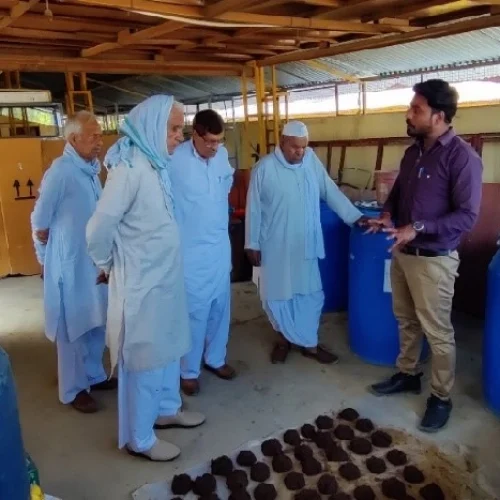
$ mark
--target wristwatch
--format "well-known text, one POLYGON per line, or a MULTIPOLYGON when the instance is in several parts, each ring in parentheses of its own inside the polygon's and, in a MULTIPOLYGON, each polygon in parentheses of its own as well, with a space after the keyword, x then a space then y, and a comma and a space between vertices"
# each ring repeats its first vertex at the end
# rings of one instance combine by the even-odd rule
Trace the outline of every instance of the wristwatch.
POLYGON ((418 233, 422 233, 424 231, 425 227, 424 223, 422 222, 414 222, 412 225, 413 229, 418 233))

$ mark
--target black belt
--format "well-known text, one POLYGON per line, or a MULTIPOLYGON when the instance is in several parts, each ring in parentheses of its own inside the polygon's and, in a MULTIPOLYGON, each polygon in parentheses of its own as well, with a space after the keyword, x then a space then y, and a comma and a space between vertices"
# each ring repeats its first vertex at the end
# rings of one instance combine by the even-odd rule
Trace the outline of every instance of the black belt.
POLYGON ((413 247, 403 247, 401 250, 402 253, 409 255, 424 257, 435 257, 450 256, 454 251, 450 250, 440 251, 436 251, 424 249, 421 249, 413 247))

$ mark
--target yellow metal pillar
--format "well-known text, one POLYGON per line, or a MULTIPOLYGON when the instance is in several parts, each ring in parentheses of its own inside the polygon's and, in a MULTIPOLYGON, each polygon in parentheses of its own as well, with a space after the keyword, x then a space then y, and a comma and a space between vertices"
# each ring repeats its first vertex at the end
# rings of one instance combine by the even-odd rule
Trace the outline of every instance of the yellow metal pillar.
POLYGON ((266 151, 266 132, 264 115, 265 93, 264 68, 259 66, 254 61, 253 65, 255 82, 257 111, 259 130, 259 138, 258 143, 261 157, 266 151))
POLYGON ((249 144, 249 122, 248 99, 248 87, 247 76, 245 71, 243 71, 241 79, 241 83, 243 106, 244 115, 243 130, 242 150, 243 152, 243 168, 250 168, 251 166, 249 144))
POLYGON ((280 107, 279 96, 277 86, 276 67, 272 65, 272 91, 273 113, 273 121, 274 143, 275 147, 279 144, 280 131, 280 107))

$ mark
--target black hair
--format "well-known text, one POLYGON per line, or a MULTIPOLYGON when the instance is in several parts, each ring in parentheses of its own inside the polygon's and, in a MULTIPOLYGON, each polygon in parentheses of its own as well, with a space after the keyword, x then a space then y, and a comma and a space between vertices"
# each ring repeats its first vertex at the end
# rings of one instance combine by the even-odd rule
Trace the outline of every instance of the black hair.
POLYGON ((436 114, 443 111, 446 123, 451 123, 456 114, 458 105, 458 93, 455 88, 445 81, 440 79, 431 79, 414 85, 413 90, 415 93, 425 98, 428 104, 436 114))
POLYGON ((207 109, 199 112, 195 116, 193 122, 193 130, 196 131, 199 136, 202 137, 209 133, 215 135, 221 134, 224 130, 224 122, 222 117, 215 111, 211 109, 207 109))

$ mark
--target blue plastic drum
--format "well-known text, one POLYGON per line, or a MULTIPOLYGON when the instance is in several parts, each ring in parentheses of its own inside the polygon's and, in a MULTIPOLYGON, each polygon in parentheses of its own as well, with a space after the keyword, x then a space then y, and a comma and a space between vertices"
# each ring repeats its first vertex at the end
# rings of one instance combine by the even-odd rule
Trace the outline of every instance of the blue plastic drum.
POLYGON ((483 389, 485 398, 489 407, 500 417, 500 249, 493 258, 490 264, 488 272, 488 281, 485 324, 483 340, 483 389))
POLYGON ((325 248, 325 259, 319 260, 319 266, 325 299, 323 312, 339 312, 347 310, 348 300, 348 271, 350 227, 343 222, 337 214, 328 207, 326 203, 321 202, 320 207, 320 215, 325 248))
POLYGON ((8 356, 2 348, 0 348, 0 499, 11 500, 30 500, 30 487, 19 420, 16 392, 8 356))

